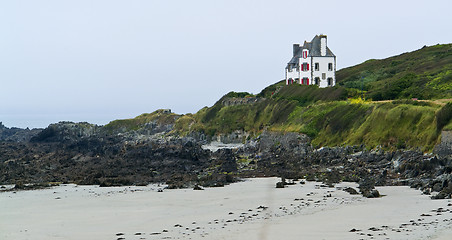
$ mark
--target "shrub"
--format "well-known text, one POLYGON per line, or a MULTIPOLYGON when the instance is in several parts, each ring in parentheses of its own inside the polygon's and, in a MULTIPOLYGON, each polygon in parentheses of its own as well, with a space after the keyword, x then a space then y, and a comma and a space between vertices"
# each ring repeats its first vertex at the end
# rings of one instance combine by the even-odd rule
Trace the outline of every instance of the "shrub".
POLYGON ((437 112, 436 117, 437 130, 439 131, 443 129, 443 127, 447 125, 452 119, 452 102, 449 102, 444 106, 437 112))

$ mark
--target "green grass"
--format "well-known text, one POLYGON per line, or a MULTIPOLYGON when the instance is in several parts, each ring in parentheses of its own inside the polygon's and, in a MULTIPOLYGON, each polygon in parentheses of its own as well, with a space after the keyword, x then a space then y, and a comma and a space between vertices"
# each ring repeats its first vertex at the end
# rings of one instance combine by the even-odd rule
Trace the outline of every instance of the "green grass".
POLYGON ((138 130, 145 126, 145 124, 152 122, 156 122, 158 124, 174 124, 178 116, 173 113, 168 113, 161 109, 151 113, 145 113, 138 116, 132 119, 124 119, 111 121, 111 122, 104 126, 104 129, 108 131, 113 131, 117 130, 122 131, 131 131, 138 130))
POLYGON ((373 111, 364 119, 366 120, 350 134, 345 141, 346 144, 355 144, 362 143, 371 148, 379 146, 389 149, 405 148, 419 148, 425 151, 431 151, 436 143, 439 135, 436 130, 435 117, 435 113, 438 107, 417 106, 408 104, 383 103, 385 104, 375 104, 373 111))
MULTIPOLYGON (((226 133, 230 133, 236 130, 240 130, 253 133, 257 133, 267 126, 284 123, 289 115, 297 105, 297 103, 293 101, 283 100, 276 101, 271 99, 266 100, 258 103, 252 104, 229 106, 223 106, 220 101, 210 108, 205 108, 196 113, 191 120, 191 130, 203 132, 210 136, 226 133)), ((186 128, 182 127, 184 124, 180 123, 180 121, 187 121, 181 118, 176 121, 177 130, 181 135, 187 132, 186 128)))
POLYGON ((315 102, 322 101, 332 101, 343 100, 347 99, 348 95, 347 90, 343 87, 319 88, 316 86, 310 86, 295 84, 291 85, 287 85, 281 88, 280 90, 273 98, 277 99, 281 99, 297 101, 300 106, 306 106, 315 102))
POLYGON ((375 100, 404 99, 408 98, 429 99, 452 98, 452 44, 446 44, 427 47, 411 52, 380 60, 370 60, 355 66, 339 70, 336 75, 338 84, 347 88, 362 89, 367 91, 367 96, 375 100))
POLYGON ((436 130, 436 113, 440 107, 437 105, 420 105, 403 102, 397 103, 359 103, 355 104, 345 101, 336 101, 327 103, 315 104, 308 107, 297 107, 290 115, 286 124, 275 127, 272 130, 283 131, 292 131, 304 133, 311 137, 313 146, 327 146, 364 145, 369 148, 379 147, 392 150, 402 148, 416 148, 425 151, 431 151, 436 143, 438 139, 439 134, 436 130))

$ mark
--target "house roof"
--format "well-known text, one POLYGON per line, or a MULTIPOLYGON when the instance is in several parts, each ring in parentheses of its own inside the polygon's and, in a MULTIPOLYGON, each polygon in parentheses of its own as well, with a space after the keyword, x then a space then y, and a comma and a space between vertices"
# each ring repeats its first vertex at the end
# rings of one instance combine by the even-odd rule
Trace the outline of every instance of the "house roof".
MULTIPOLYGON (((298 64, 298 60, 302 57, 302 53, 305 49, 309 50, 309 54, 308 57, 314 57, 321 56, 321 49, 320 51, 321 42, 320 40, 322 35, 317 35, 309 42, 305 41, 303 45, 299 47, 298 51, 296 51, 294 55, 288 64, 298 64)), ((333 57, 335 56, 332 52, 327 46, 326 50, 326 54, 325 56, 329 57, 333 57)))

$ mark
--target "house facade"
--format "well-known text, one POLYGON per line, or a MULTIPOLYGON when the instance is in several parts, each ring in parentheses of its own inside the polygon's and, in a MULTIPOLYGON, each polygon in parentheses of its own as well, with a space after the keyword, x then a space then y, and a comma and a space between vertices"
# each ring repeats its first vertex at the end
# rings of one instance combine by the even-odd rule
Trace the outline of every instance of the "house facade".
POLYGON ((316 85, 322 88, 335 86, 336 82, 335 72, 336 74, 336 57, 327 46, 327 35, 316 35, 311 42, 305 41, 303 45, 297 44, 293 44, 293 56, 287 65, 285 72, 286 85, 292 84, 316 85))

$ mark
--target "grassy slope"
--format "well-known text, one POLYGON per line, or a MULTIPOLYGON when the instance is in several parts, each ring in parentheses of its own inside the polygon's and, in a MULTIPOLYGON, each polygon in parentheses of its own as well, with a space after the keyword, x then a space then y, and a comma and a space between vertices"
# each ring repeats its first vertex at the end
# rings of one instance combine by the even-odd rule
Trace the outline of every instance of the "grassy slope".
POLYGON ((446 44, 427 47, 411 52, 380 60, 369 60, 361 64, 351 67, 339 70, 337 73, 337 80, 340 85, 349 88, 361 89, 362 85, 364 90, 368 92, 366 96, 375 100, 398 99, 414 98, 423 99, 429 99, 452 98, 452 44, 446 44))
POLYGON ((129 131, 138 130, 144 127, 147 123, 154 122, 158 124, 174 124, 178 116, 177 114, 164 112, 166 111, 161 109, 155 111, 152 113, 145 113, 131 119, 124 119, 111 121, 111 122, 104 126, 104 129, 108 131, 129 131))
POLYGON ((438 140, 439 132, 436 126, 436 112, 440 109, 440 105, 428 104, 423 104, 419 105, 419 102, 409 101, 386 103, 373 103, 369 102, 357 103, 353 103, 349 101, 337 101, 333 102, 313 105, 309 108, 299 108, 292 113, 286 126, 282 126, 281 131, 285 128, 305 133, 311 136, 313 145, 324 146, 359 145, 363 144, 370 148, 379 146, 387 149, 408 148, 419 148, 425 151, 430 151, 438 140))
MULTIPOLYGON (((196 114, 191 116, 191 131, 195 130, 203 132, 209 135, 214 135, 222 133, 229 133, 235 130, 243 130, 257 135, 265 128, 272 131, 291 132, 298 132, 307 134, 311 137, 313 146, 330 146, 359 145, 363 144, 369 148, 380 147, 387 149, 416 148, 426 151, 431 151, 439 139, 441 130, 452 125, 452 103, 445 106, 432 103, 404 100, 383 103, 369 102, 362 102, 350 100, 317 101, 306 106, 303 101, 290 100, 274 97, 263 102, 251 105, 227 106, 216 105, 210 108, 204 108, 196 114), (438 124, 438 113, 445 110, 448 105, 450 110, 445 111, 443 125, 438 124)), ((185 127, 178 127, 179 133, 188 132, 185 127)))
POLYGON ((435 103, 406 100, 387 102, 366 102, 356 98, 360 93, 361 81, 363 76, 365 90, 374 100, 391 99, 410 99, 414 97, 425 99, 452 98, 452 44, 434 46, 382 60, 370 60, 362 64, 337 71, 338 87, 320 89, 315 86, 304 86, 298 85, 286 86, 282 80, 266 88, 256 96, 265 98, 265 101, 247 105, 225 106, 221 102, 227 97, 249 97, 253 94, 230 92, 211 107, 206 107, 194 114, 188 114, 176 117, 172 114, 163 114, 158 111, 151 114, 144 114, 132 119, 114 121, 104 127, 108 129, 120 129, 135 130, 141 128, 146 122, 153 121, 170 122, 176 124, 173 134, 186 135, 193 131, 202 132, 211 136, 241 130, 257 135, 264 129, 286 132, 290 131, 308 134, 312 139, 313 146, 366 145, 369 149, 379 146, 387 149, 410 148, 417 148, 430 152, 439 139, 441 130, 452 130, 452 102, 443 106, 435 103))

